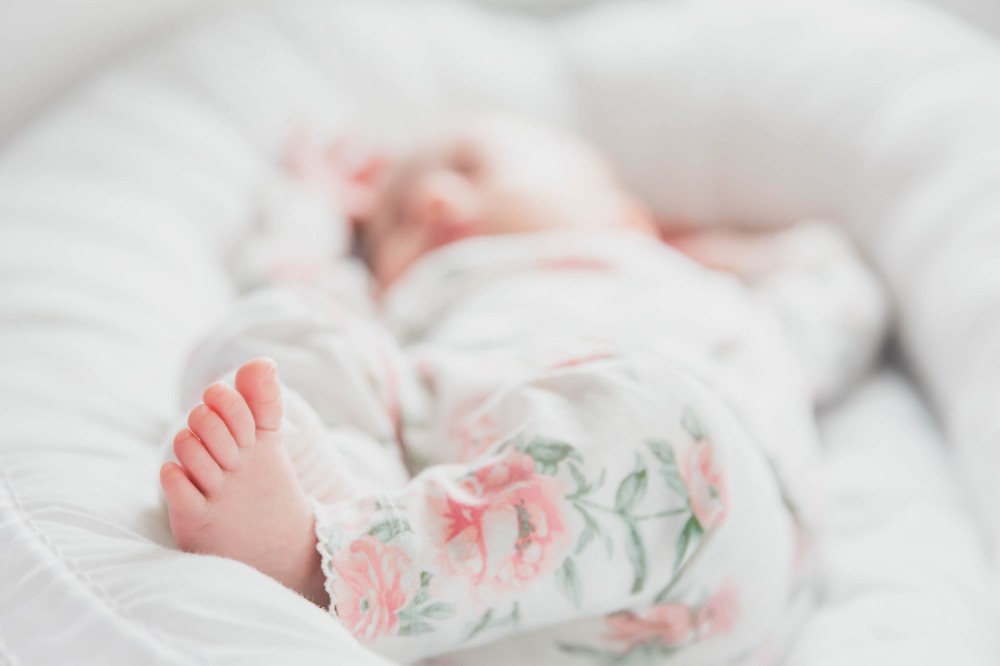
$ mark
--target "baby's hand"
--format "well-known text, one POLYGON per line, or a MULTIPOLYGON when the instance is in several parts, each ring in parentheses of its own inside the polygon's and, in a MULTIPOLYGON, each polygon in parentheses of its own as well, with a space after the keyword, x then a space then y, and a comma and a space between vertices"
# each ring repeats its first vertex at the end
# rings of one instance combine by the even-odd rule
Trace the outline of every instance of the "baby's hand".
POLYGON ((374 211, 378 184, 385 170, 385 160, 382 155, 344 137, 339 138, 323 146, 314 141, 305 129, 297 128, 289 138, 284 161, 286 168, 291 175, 317 192, 344 213, 355 225, 369 218, 374 211))
POLYGON ((821 220, 809 219, 792 225, 774 229, 710 229, 680 232, 664 232, 663 241, 707 267, 733 273, 751 283, 791 266, 807 266, 820 267, 835 257, 849 256, 855 251, 846 231, 833 223, 821 220))
POLYGON ((702 230, 679 232, 669 232, 662 234, 664 242, 701 264, 709 268, 732 273, 751 283, 780 265, 784 258, 782 231, 737 230, 731 229, 706 229, 702 230))

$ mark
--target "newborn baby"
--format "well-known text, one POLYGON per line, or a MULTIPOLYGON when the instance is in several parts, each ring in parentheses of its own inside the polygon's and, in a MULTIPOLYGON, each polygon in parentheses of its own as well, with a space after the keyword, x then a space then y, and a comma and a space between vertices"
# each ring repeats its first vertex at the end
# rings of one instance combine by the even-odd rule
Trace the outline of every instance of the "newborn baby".
POLYGON ((200 400, 172 442, 176 458, 160 471, 172 531, 180 549, 241 560, 330 611, 355 636, 383 655, 405 663, 442 654, 434 663, 481 663, 484 642, 494 663, 599 664, 631 660, 694 664, 743 663, 776 655, 807 594, 814 509, 814 401, 833 397, 876 353, 884 320, 878 288, 842 237, 820 224, 755 236, 718 233, 677 236, 664 244, 645 210, 618 183, 591 146, 561 131, 512 117, 480 117, 396 163, 385 178, 368 178, 375 196, 358 209, 360 245, 379 287, 376 302, 350 292, 348 278, 273 288, 247 297, 195 352, 185 380, 200 400), (231 382, 206 383, 239 366, 231 382))

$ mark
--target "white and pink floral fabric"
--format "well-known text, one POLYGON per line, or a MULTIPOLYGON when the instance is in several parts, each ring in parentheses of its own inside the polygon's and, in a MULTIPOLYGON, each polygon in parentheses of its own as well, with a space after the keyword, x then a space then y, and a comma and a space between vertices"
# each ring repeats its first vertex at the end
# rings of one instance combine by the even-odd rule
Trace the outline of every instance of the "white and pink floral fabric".
POLYGON ((759 294, 728 275, 707 270, 658 241, 634 233, 544 234, 469 239, 427 255, 377 306, 342 297, 343 282, 278 287, 247 297, 194 355, 186 383, 192 387, 255 354, 273 356, 288 390, 289 445, 306 489, 316 498, 317 532, 333 615, 364 644, 399 662, 476 663, 478 650, 549 664, 672 663, 743 663, 775 653, 809 593, 809 546, 815 526, 812 466, 817 447, 811 405, 797 350, 759 294))

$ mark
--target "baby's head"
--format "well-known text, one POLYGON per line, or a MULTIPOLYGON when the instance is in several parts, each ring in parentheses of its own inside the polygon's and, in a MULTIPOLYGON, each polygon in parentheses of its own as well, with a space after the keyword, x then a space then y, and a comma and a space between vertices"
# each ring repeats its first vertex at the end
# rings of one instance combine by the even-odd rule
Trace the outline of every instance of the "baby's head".
POLYGON ((425 145, 393 166, 380 190, 372 214, 363 225, 362 240, 377 279, 385 286, 394 282, 421 256, 448 243, 474 236, 558 230, 635 229, 652 232, 652 225, 642 207, 620 187, 606 164, 592 147, 568 132, 511 116, 490 115, 476 118, 452 132, 425 145))

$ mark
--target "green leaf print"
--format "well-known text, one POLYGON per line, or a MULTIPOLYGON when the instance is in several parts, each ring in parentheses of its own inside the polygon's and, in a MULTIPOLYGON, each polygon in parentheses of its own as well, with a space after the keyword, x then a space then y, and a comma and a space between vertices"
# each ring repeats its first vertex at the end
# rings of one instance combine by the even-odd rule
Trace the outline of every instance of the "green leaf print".
POLYGON ((676 579, 673 580, 658 593, 654 598, 652 604, 657 605, 664 603, 668 599, 670 592, 672 592, 674 585, 676 579))
POLYGON ((664 466, 660 468, 660 472, 665 484, 687 502, 689 497, 687 488, 679 474, 677 468, 669 468, 664 466))
POLYGON ((680 576, 676 576, 653 598, 653 604, 656 605, 666 602, 669 598, 674 589, 681 580, 680 576))
POLYGON ((493 608, 489 608, 475 625, 473 625, 469 631, 465 640, 469 640, 488 627, 493 615, 493 608))
POLYGON ((599 657, 604 655, 606 651, 587 646, 564 643, 557 643, 559 650, 565 653, 584 656, 599 657))
POLYGON ((411 603, 411 606, 416 606, 422 603, 428 599, 429 595, 428 589, 432 574, 427 571, 422 571, 420 575, 420 585, 417 593, 414 597, 411 603))
POLYGON ((372 535, 384 542, 388 542, 403 532, 413 532, 413 529, 407 520, 399 517, 391 517, 375 525, 369 530, 368 534, 372 535))
POLYGON ((618 488, 615 500, 615 510, 624 514, 630 512, 634 505, 644 497, 647 485, 647 473, 645 467, 632 473, 623 479, 618 488))
POLYGON ((589 524, 587 524, 581 533, 575 549, 574 554, 579 555, 590 543, 597 531, 589 524))
POLYGON ((679 535, 676 546, 676 557, 674 565, 674 571, 676 572, 684 562, 686 554, 693 543, 700 539, 703 533, 703 530, 696 517, 692 514, 679 535))
POLYGON ((442 602, 437 602, 428 605, 420 610, 420 614, 427 619, 441 620, 449 619, 455 615, 455 609, 452 605, 442 602))
POLYGON ((434 630, 431 624, 420 621, 415 621, 401 626, 398 632, 398 636, 410 636, 432 632, 434 630))
POLYGON ((593 515, 578 503, 574 503, 574 507, 581 515, 587 526, 600 533, 600 527, 593 515))
POLYGON ((568 556, 555 575, 556 584, 564 596, 571 601, 576 608, 580 608, 581 604, 581 583, 577 573, 574 561, 568 556))
POLYGON ((640 532, 637 525, 631 521, 627 521, 627 531, 625 547, 628 558, 634 570, 634 581, 631 589, 631 593, 635 594, 641 591, 645 583, 646 571, 646 555, 640 532))
POLYGON ((673 449, 668 442, 661 440, 650 440, 645 440, 648 447, 655 457, 660 460, 663 464, 676 467, 676 461, 673 449))
POLYGON ((537 469, 542 473, 553 474, 557 471, 557 465, 565 459, 570 458, 580 459, 580 456, 572 445, 562 442, 541 439, 537 439, 529 443, 524 452, 535 460, 537 469))
POLYGON ((567 443, 548 440, 542 440, 536 439, 529 443, 526 449, 526 453, 539 462, 547 464, 557 464, 569 456, 574 450, 572 446, 567 443))
POLYGON ((666 485, 687 502, 688 496, 688 490, 681 476, 673 449, 668 442, 661 440, 646 440, 646 444, 655 457, 662 463, 659 471, 666 485))
POLYGON ((426 620, 445 620, 455 616, 455 609, 451 604, 437 602, 421 606, 429 598, 428 587, 433 575, 427 571, 422 571, 420 575, 420 586, 415 596, 406 607, 398 611, 397 616, 400 622, 399 636, 408 636, 426 633, 434 630, 434 626, 426 620))
POLYGON ((588 492, 590 488, 586 481, 585 477, 576 465, 570 464, 569 468, 576 484, 576 489, 572 494, 572 496, 577 497, 583 496, 588 492))
POLYGON ((681 426, 690 434, 692 438, 698 441, 705 439, 706 434, 697 417, 691 409, 686 407, 682 415, 681 422, 681 426))
POLYGON ((573 507, 578 511, 585 521, 585 527, 578 542, 575 554, 580 554, 583 550, 590 542, 595 535, 599 537, 603 542, 609 558, 613 555, 613 542, 611 536, 603 532, 596 518, 578 502, 574 502, 573 507))
POLYGON ((567 501, 575 501, 584 498, 593 491, 598 489, 603 485, 607 471, 603 468, 597 478, 592 483, 587 483, 585 477, 576 465, 570 464, 569 468, 573 476, 577 486, 575 490, 566 496, 567 501))
POLYGON ((493 619, 494 609, 490 608, 487 610, 476 624, 467 629, 466 637, 462 640, 466 641, 470 640, 481 632, 487 629, 509 626, 518 626, 520 622, 520 609, 519 605, 516 601, 512 606, 511 612, 505 616, 493 619))

